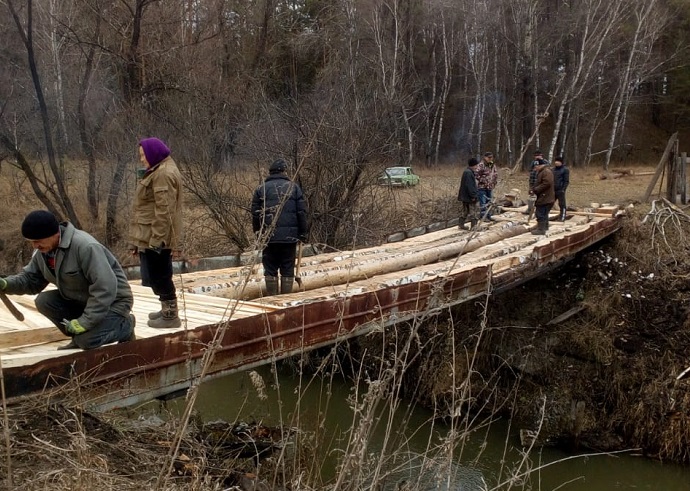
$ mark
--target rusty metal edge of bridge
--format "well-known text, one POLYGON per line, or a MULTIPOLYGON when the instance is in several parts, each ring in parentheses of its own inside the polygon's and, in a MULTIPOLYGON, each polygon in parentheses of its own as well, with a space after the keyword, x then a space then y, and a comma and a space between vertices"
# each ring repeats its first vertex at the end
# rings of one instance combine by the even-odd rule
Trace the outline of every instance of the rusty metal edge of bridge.
MULTIPOLYGON (((490 280, 493 291, 506 290, 537 276, 571 259, 574 255, 615 232, 620 225, 617 219, 608 219, 594 224, 586 230, 535 247, 530 260, 503 273, 489 276, 491 266, 484 265, 439 278, 387 287, 379 290, 302 304, 255 316, 227 321, 224 334, 205 376, 205 380, 254 367, 367 333, 393 323, 413 318, 421 312, 445 308, 485 294, 490 280)), ((198 382, 204 353, 222 323, 169 334, 77 353, 69 356, 45 360, 30 366, 5 368, 3 373, 6 397, 10 402, 35 393, 52 393, 68 383, 76 382, 88 408, 101 411, 131 405, 185 389, 198 382)))

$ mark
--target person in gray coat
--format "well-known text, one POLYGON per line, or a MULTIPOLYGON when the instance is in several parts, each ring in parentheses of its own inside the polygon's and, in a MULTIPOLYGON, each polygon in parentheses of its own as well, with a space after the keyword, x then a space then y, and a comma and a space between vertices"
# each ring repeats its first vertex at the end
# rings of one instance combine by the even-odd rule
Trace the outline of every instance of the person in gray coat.
POLYGON ((30 262, 18 274, 0 278, 0 292, 7 294, 38 294, 35 300, 37 310, 55 324, 63 334, 72 338, 69 344, 62 346, 57 349, 93 349, 109 343, 135 340, 135 319, 131 312, 133 301, 133 295, 121 265, 108 249, 87 233, 67 222, 59 223, 54 214, 44 210, 36 210, 26 215, 21 228, 23 237, 29 241, 35 250, 30 262), (54 284, 57 288, 44 291, 49 284, 54 284))

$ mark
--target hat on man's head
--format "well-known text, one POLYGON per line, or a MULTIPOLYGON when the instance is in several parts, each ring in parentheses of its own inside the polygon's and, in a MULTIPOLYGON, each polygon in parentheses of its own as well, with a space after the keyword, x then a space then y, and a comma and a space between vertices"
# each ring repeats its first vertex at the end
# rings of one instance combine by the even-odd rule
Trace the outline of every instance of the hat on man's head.
POLYGON ((483 156, 486 157, 492 157, 494 156, 492 152, 485 152, 483 156))
POLYGON ((479 162, 478 161, 476 158, 470 158, 467 165, 468 167, 472 167, 478 165, 479 162))
POLYGON ((543 155, 543 153, 540 149, 536 149, 534 152, 534 156, 541 155, 543 155))
POLYGON ((150 166, 155 166, 161 162, 171 154, 170 149, 159 138, 144 138, 138 143, 142 148, 147 161, 150 166))
POLYGON ((22 236, 29 240, 41 240, 55 235, 59 230, 59 222, 53 213, 45 210, 36 210, 29 213, 25 218, 21 226, 22 236))
POLYGON ((279 173, 285 172, 287 169, 287 163, 282 159, 278 159, 276 160, 270 164, 269 168, 269 172, 270 174, 279 173))
POLYGON ((563 163, 564 161, 562 156, 558 156, 554 158, 554 162, 559 162, 563 163))

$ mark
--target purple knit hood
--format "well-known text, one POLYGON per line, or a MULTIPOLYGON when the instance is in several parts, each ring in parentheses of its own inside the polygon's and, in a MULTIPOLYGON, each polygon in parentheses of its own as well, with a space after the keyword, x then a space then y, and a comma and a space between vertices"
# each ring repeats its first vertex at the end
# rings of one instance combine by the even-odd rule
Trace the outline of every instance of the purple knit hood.
POLYGON ((139 143, 143 150, 146 159, 152 168, 157 165, 170 155, 170 150, 160 139, 151 137, 153 138, 148 138, 142 139, 139 143))

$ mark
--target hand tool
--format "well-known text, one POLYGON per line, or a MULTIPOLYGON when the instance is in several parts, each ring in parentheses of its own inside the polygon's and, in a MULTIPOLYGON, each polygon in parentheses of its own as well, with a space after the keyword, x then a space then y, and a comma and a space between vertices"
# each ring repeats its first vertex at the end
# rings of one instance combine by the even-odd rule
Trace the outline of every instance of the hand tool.
POLYGON ((528 198, 531 203, 530 210, 526 224, 529 225, 529 223, 532 217, 535 213, 536 205, 536 197, 531 196, 528 198))
POLYGON ((24 321, 24 316, 17 308, 7 296, 4 292, 0 292, 0 299, 17 320, 24 321))
POLYGON ((295 275, 295 280, 302 291, 303 289, 303 282, 300 276, 301 263, 302 257, 303 244, 300 240, 298 243, 298 250, 296 262, 295 275))

